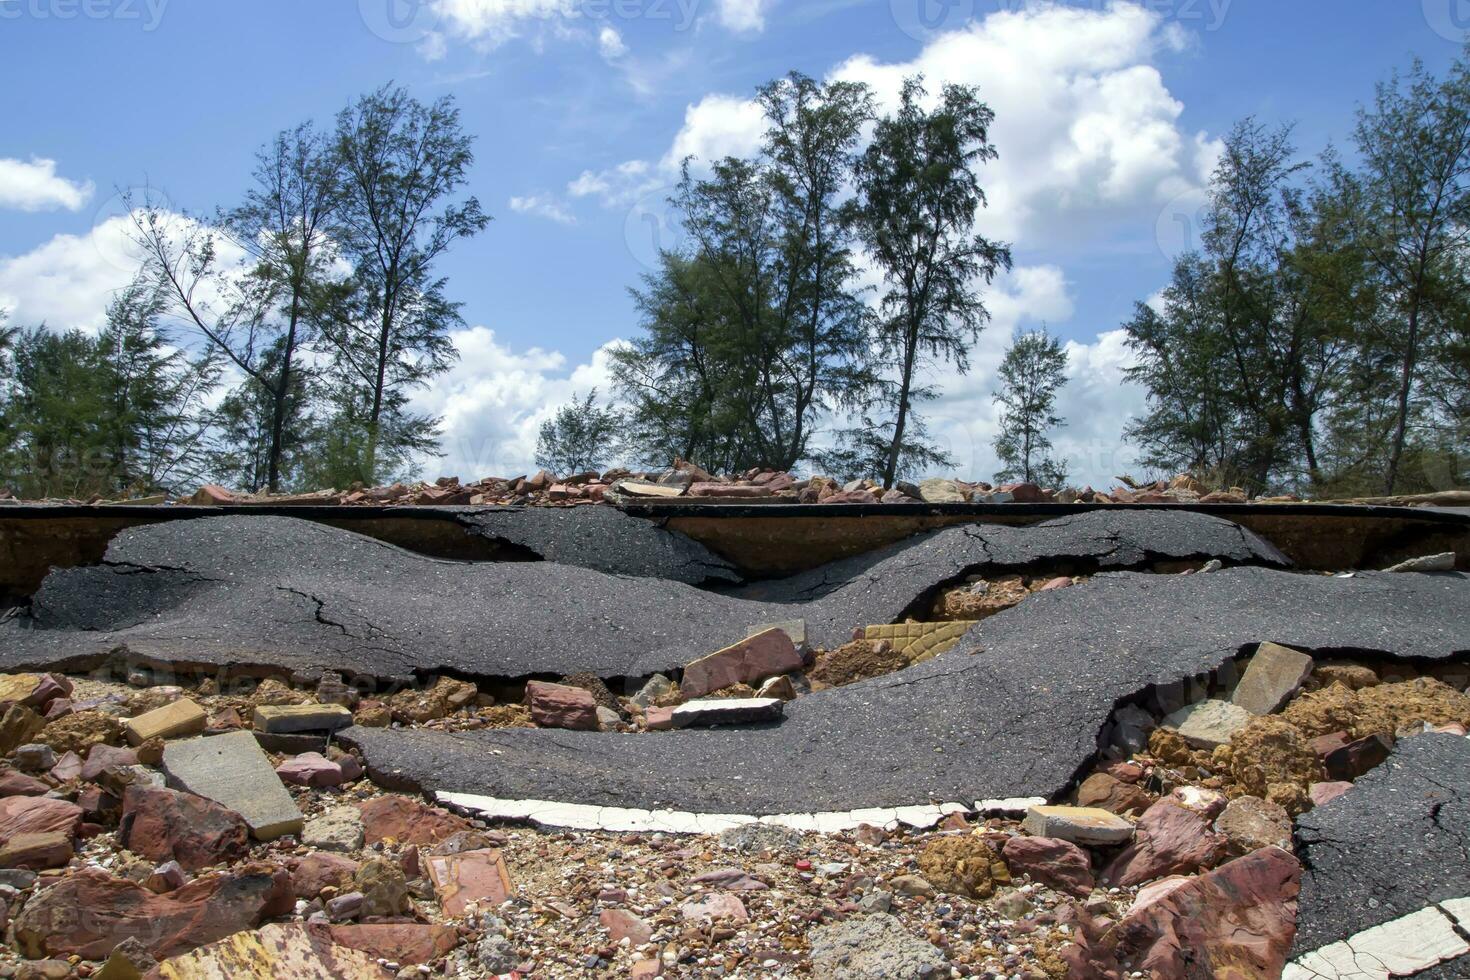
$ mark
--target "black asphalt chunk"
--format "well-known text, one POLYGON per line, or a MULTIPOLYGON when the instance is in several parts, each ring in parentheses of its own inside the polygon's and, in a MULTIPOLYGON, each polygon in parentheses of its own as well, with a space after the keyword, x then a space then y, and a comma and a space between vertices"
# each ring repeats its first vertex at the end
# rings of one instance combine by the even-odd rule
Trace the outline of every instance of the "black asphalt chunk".
POLYGON ((1053 553, 1108 563, 1165 554, 1279 561, 1271 547, 1230 523, 1200 515, 1116 514, 1097 512, 1030 529, 954 527, 889 550, 857 574, 847 562, 808 601, 760 601, 655 578, 620 576, 555 562, 463 563, 430 558, 345 531, 288 518, 235 516, 131 528, 114 539, 101 566, 54 571, 36 595, 29 621, 0 624, 0 668, 85 661, 119 649, 141 658, 212 665, 277 666, 308 674, 325 669, 387 678, 447 670, 489 678, 590 672, 611 679, 671 670, 744 638, 752 625, 803 617, 812 644, 830 647, 846 642, 855 627, 895 621, 926 592, 1001 555, 1005 566, 1042 562, 1053 553))
POLYGON ((1433 903, 1470 896, 1470 740, 1452 735, 1423 735, 1400 740, 1389 760, 1360 778, 1349 793, 1298 818, 1296 835, 1304 868, 1294 957, 1418 911, 1433 903))
POLYGON ((371 769, 422 789, 597 805, 759 815, 1026 797, 1059 798, 1097 753, 1099 733, 1119 701, 1139 697, 1150 687, 1213 670, 1255 643, 1269 640, 1317 653, 1393 654, 1432 660, 1470 653, 1470 576, 1363 573, 1347 579, 1243 567, 1190 577, 1107 572, 1078 587, 1038 595, 972 628, 958 647, 921 666, 855 685, 807 695, 788 705, 784 723, 763 729, 632 735, 531 730, 448 735, 425 731, 348 730, 342 738, 361 746, 371 769))
POLYGON ((741 577, 732 565, 698 542, 642 518, 629 516, 611 507, 584 506, 572 508, 505 508, 479 509, 456 514, 456 518, 469 532, 529 550, 549 562, 582 567, 612 574, 665 579, 693 585, 741 582, 741 577))
POLYGON ((1023 570, 1047 564, 1069 563, 1079 571, 1118 570, 1142 567, 1156 561, 1206 561, 1217 558, 1228 564, 1256 564, 1284 568, 1292 563, 1271 544, 1233 522, 1191 512, 1107 511, 1089 511, 1022 528, 992 524, 961 525, 925 533, 869 553, 842 560, 781 580, 753 583, 731 593, 746 599, 792 603, 823 598, 845 587, 847 603, 859 608, 874 591, 887 593, 899 588, 916 596, 978 570, 1023 570))

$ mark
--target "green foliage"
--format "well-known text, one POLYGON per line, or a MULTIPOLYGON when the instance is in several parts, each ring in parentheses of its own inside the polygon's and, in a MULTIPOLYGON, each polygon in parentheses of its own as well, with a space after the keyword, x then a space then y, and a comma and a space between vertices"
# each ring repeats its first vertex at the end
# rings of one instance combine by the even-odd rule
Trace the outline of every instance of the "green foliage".
POLYGON ((927 94, 919 78, 906 79, 897 111, 879 121, 858 169, 861 209, 857 220, 862 240, 883 278, 874 352, 883 364, 897 364, 896 376, 877 386, 869 407, 881 408, 888 417, 876 427, 867 416, 861 431, 847 437, 847 451, 866 456, 880 447, 874 433, 881 433, 887 448, 871 460, 887 487, 899 477, 947 459, 917 436, 915 405, 933 397, 933 391, 918 380, 931 363, 952 363, 961 374, 968 370, 968 351, 989 318, 976 284, 989 282, 1012 262, 1009 248, 973 232, 976 214, 986 203, 977 168, 997 155, 987 136, 994 115, 972 86, 945 85, 933 110, 923 108, 927 94))
POLYGON ((661 268, 633 292, 646 332, 614 355, 619 394, 629 403, 628 440, 631 451, 645 461, 664 463, 675 457, 695 459, 711 469, 731 471, 766 465, 786 470, 807 457, 816 422, 823 414, 857 403, 870 379, 865 310, 856 283, 852 230, 858 204, 845 194, 852 179, 861 127, 871 117, 871 96, 864 86, 839 82, 821 84, 796 73, 759 91, 768 126, 760 155, 752 160, 729 158, 712 163, 709 176, 697 179, 688 160, 673 200, 691 240, 686 251, 661 255, 661 268))
POLYGON ((552 418, 543 422, 540 428, 535 463, 540 467, 561 476, 570 476, 593 470, 600 471, 617 450, 622 424, 619 412, 597 406, 597 392, 594 388, 580 401, 574 394, 572 402, 561 407, 552 418))
POLYGON ((1042 330, 1016 333, 999 369, 999 376, 1002 386, 992 397, 1002 407, 1001 428, 995 443, 996 453, 1006 468, 996 474, 997 483, 1022 482, 1054 487, 1062 486, 1066 479, 1066 464, 1050 457, 1052 444, 1046 432, 1066 423, 1055 412, 1056 395, 1066 382, 1067 354, 1059 340, 1042 330))

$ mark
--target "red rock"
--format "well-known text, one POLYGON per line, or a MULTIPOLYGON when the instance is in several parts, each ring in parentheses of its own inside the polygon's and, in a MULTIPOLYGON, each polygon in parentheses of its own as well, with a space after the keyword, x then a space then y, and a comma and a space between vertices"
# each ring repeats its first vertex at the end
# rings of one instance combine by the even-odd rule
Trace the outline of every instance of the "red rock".
POLYGON ((1352 740, 1350 735, 1346 732, 1335 732, 1310 739, 1310 744, 1313 750, 1320 758, 1324 758, 1333 752, 1349 744, 1352 740))
POLYGON ((284 783, 317 788, 340 786, 345 780, 342 767, 319 753, 311 752, 296 756, 279 765, 275 771, 284 783))
POLYGON ((43 717, 48 722, 65 716, 75 711, 72 701, 67 698, 57 698, 48 705, 43 717))
POLYGON ((646 959, 635 962, 631 968, 630 975, 631 980, 654 980, 663 974, 661 960, 653 959, 646 959))
POLYGON ((1122 850, 1104 872, 1103 878, 1112 885, 1129 886, 1140 884, 1171 874, 1184 874, 1213 867, 1225 856, 1227 839, 1214 831, 1206 818, 1170 799, 1164 799, 1153 805, 1139 821, 1133 842, 1122 850))
POLYGON ((71 835, 63 832, 16 834, 0 850, 0 868, 38 870, 65 867, 74 855, 74 849, 71 835))
POLYGON ((96 820, 109 820, 117 818, 121 804, 121 800, 101 787, 90 783, 78 792, 75 803, 83 809, 85 817, 96 820))
POLYGON ((698 923, 719 920, 726 920, 739 924, 750 920, 744 905, 738 898, 727 893, 709 893, 690 898, 681 905, 679 911, 685 921, 698 923))
POLYGON ((1013 874, 1027 874, 1035 881, 1077 897, 1085 897, 1090 894, 1094 886, 1090 860, 1086 852, 1071 842, 1050 838, 1019 836, 1008 839, 1001 850, 1004 861, 1013 874))
POLYGON ((1095 773, 1086 779, 1078 789, 1077 802, 1079 806, 1100 808, 1116 814, 1141 814, 1154 804, 1154 798, 1136 784, 1124 782, 1106 773, 1095 773))
POLYGON ((58 832, 75 835, 83 817, 82 809, 70 802, 43 797, 16 796, 0 799, 0 845, 7 843, 16 835, 58 832))
POLYGON ((591 693, 579 688, 531 680, 526 686, 526 695, 533 721, 541 727, 588 731, 597 731, 599 727, 596 711, 597 705, 591 693))
POLYGON ((1116 761, 1105 766, 1102 771, 1125 783, 1138 783, 1145 776, 1145 769, 1137 763, 1122 761, 1116 761))
POLYGON ((1040 487, 1034 484, 1025 483, 1003 485, 996 488, 996 492, 1010 493, 1015 503, 1041 503, 1046 501, 1046 495, 1040 487))
POLYGON ((454 917, 462 914, 469 903, 476 902, 483 911, 494 910, 510 898, 513 886, 500 850, 484 849, 449 855, 431 855, 426 859, 427 873, 445 913, 454 917))
POLYGON ((186 870, 195 871, 208 866, 242 860, 249 852, 249 829, 243 817, 235 812, 204 798, 181 792, 136 784, 127 788, 123 801, 123 811, 119 832, 119 842, 134 853, 156 862, 175 860, 186 870))
POLYGON ((1038 591, 1046 592, 1069 588, 1074 584, 1072 578, 1062 577, 1049 580, 1038 591))
POLYGON ((159 894, 175 891, 187 883, 188 877, 177 861, 168 861, 157 867, 142 883, 149 890, 159 894))
POLYGON ((175 955, 256 926, 264 918, 285 914, 293 902, 284 870, 270 865, 250 865, 238 872, 197 879, 175 892, 159 896, 130 880, 87 869, 40 891, 29 900, 14 923, 16 940, 25 956, 32 958, 74 955, 91 960, 104 960, 119 943, 130 937, 138 938, 155 958, 175 955))
POLYGON ((1296 859, 1280 848, 1270 847, 1251 853, 1184 884, 1135 913, 1130 913, 1118 927, 1118 953, 1127 966, 1155 977, 1209 977, 1230 980, 1281 976, 1295 932, 1301 869, 1296 859))
POLYGON ((879 502, 879 497, 869 490, 857 490, 855 491, 840 491, 824 497, 819 501, 824 504, 871 504, 879 502))
POLYGON ((80 755, 74 752, 67 752, 61 756, 50 772, 51 777, 61 783, 67 782, 73 779, 79 778, 84 763, 80 755))
POLYGON ((1339 781, 1313 783, 1309 789, 1309 796, 1314 807, 1324 806, 1353 789, 1352 782, 1339 781))
POLYGON ((218 485, 204 485, 189 499, 188 503, 195 506, 225 506, 235 504, 237 500, 236 496, 230 491, 218 485))
POLYGON ((648 707, 644 713, 645 727, 650 731, 668 731, 673 729, 673 707, 648 707))
POLYGON ((644 945, 652 940, 653 930, 648 924, 629 911, 621 909, 606 909, 601 913, 599 921, 603 927, 608 929, 613 943, 621 943, 626 937, 634 947, 644 945))
POLYGON ((422 847, 431 846, 452 835, 472 829, 471 825, 463 819, 404 796, 384 796, 362 804, 359 808, 363 818, 365 844, 369 845, 391 838, 401 845, 410 844, 422 847))
POLYGON ((1326 754, 1323 758, 1324 768, 1330 781, 1351 781, 1361 776, 1385 761, 1391 753, 1394 743, 1392 735, 1375 734, 1349 743, 1326 754))
POLYGON ((139 761, 137 754, 133 749, 95 743, 89 750, 85 762, 80 769, 80 778, 86 781, 93 782, 97 781, 103 772, 112 767, 137 765, 139 761))
POLYGON ((292 863, 290 873, 291 888, 295 897, 307 900, 316 899, 327 886, 342 889, 351 883, 359 867, 358 862, 339 855, 327 853, 312 853, 292 863))
POLYGON ((681 693, 687 698, 698 698, 715 691, 738 684, 754 684, 768 678, 799 670, 803 665, 801 655, 786 632, 778 628, 765 631, 689 664, 685 669, 680 686, 681 693))
POLYGON ((51 785, 41 780, 13 770, 5 770, 0 776, 0 797, 23 796, 42 796, 52 789, 51 785))
POLYGON ((763 498, 772 496, 773 492, 768 486, 746 486, 729 484, 707 483, 693 483, 687 495, 694 497, 716 498, 720 497, 733 498, 763 498))
POLYGON ((334 944, 367 953, 375 957, 408 966, 429 963, 448 954, 459 944, 459 933, 453 926, 410 923, 377 923, 373 924, 346 924, 314 927, 326 935, 334 944))

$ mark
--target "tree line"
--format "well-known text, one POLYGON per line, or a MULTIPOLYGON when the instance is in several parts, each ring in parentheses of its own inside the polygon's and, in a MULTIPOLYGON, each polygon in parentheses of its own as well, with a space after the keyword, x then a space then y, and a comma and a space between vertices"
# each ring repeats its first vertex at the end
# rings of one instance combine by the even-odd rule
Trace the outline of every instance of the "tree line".
POLYGON ((1251 117, 1234 126, 1211 181, 1199 249, 1178 259, 1169 284, 1156 303, 1141 303, 1125 330, 1138 362, 1128 374, 1149 390, 1149 410, 1127 428, 1146 464, 1168 471, 1192 470, 1225 485, 1330 495, 1418 492, 1466 484, 1470 463, 1470 178, 1470 61, 1463 57, 1438 79, 1419 62, 1379 85, 1372 102, 1359 110, 1348 149, 1329 149, 1314 163, 1301 159, 1289 125, 1271 127, 1251 117))
POLYGON ((409 472, 424 455, 437 453, 439 420, 412 411, 411 395, 451 366, 457 356, 449 335, 462 321, 435 263, 456 241, 478 234, 490 222, 475 197, 462 194, 473 159, 473 138, 464 133, 452 97, 426 105, 391 85, 357 99, 325 129, 308 122, 281 133, 258 151, 250 184, 235 204, 206 216, 180 215, 149 190, 127 201, 131 240, 141 260, 137 277, 108 306, 105 327, 97 334, 0 324, 0 483, 23 495, 83 497, 182 490, 211 479, 242 488, 275 490, 371 483, 409 472))

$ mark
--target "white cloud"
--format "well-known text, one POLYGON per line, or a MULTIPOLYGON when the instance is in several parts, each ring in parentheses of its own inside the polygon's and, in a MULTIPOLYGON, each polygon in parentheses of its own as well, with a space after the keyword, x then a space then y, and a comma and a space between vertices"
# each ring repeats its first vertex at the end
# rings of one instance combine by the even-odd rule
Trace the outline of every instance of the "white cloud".
POLYGON ((620 33, 613 27, 605 24, 598 33, 599 50, 602 57, 609 61, 618 59, 627 54, 628 49, 620 33))
POLYGON ((76 182, 57 176, 55 160, 32 157, 29 162, 11 158, 0 158, 0 207, 29 212, 63 209, 76 212, 90 199, 95 189, 92 181, 76 182))
POLYGON ((766 13, 773 4, 773 0, 718 0, 717 9, 717 18, 722 26, 731 31, 738 33, 757 33, 764 30, 766 13))
POLYGON ((454 368, 416 398, 415 409, 444 417, 443 460, 433 460, 429 468, 436 474, 457 475, 468 481, 490 476, 508 477, 533 472, 537 437, 540 424, 575 395, 584 395, 596 387, 604 398, 611 393, 611 351, 622 343, 614 340, 595 351, 589 362, 567 370, 567 358, 559 352, 534 348, 519 353, 498 341, 493 330, 482 325, 455 332, 452 338, 461 359, 454 368))
POLYGON ((577 4, 572 0, 437 0, 435 12, 445 33, 462 40, 473 42, 482 49, 492 49, 522 35, 529 24, 551 25, 555 29, 561 26, 559 22, 578 15, 577 4))
POLYGON ((0 257, 0 309, 9 310, 11 325, 33 326, 44 322, 57 331, 76 327, 95 332, 104 322, 104 309, 115 293, 131 283, 136 265, 129 267, 126 260, 133 253, 129 235, 134 225, 126 215, 110 217, 84 235, 60 234, 30 252, 14 257, 0 257))
POLYGON ((509 204, 512 210, 518 213, 534 215, 563 224, 575 224, 576 218, 562 203, 549 195, 538 194, 526 196, 515 196, 510 199, 509 204))

